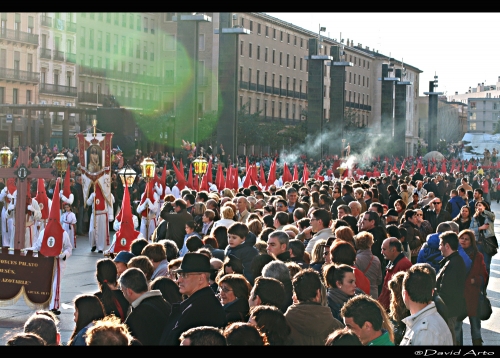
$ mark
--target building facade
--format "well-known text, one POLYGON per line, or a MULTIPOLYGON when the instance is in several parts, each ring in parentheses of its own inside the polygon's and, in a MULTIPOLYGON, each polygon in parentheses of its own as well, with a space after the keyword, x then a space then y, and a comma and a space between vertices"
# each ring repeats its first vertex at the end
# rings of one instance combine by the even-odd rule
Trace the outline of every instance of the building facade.
MULTIPOLYGON (((38 87, 40 80, 38 69, 39 30, 36 13, 8 13, 2 12, 0 16, 0 105, 11 104, 15 105, 36 103, 38 99, 38 87)), ((0 106, 0 142, 10 145, 19 145, 24 127, 24 111, 19 109, 10 110, 5 107, 0 106)))

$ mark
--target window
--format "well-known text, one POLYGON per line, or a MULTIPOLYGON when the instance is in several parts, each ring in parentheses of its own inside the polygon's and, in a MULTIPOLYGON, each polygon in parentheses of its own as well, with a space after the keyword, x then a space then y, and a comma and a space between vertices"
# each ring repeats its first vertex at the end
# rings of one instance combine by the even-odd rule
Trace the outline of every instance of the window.
POLYGON ((361 85, 361 76, 362 75, 358 74, 358 85, 361 85))
POLYGON ((302 93, 302 80, 300 80, 299 83, 299 92, 302 93))
POLYGON ((139 15, 137 15, 136 27, 137 31, 141 31, 141 16, 139 15))
POLYGON ((144 17, 144 32, 147 33, 148 31, 148 18, 146 17, 144 17))
POLYGON ((93 12, 89 13, 89 15, 90 19, 94 20, 95 18, 95 13, 91 13, 93 12))
POLYGON ((265 54, 264 58, 265 62, 268 62, 268 49, 266 46, 265 50, 265 54))
POLYGON ((26 93, 26 104, 28 104, 32 102, 32 92, 31 90, 27 90, 26 93))
POLYGON ((111 23, 111 13, 106 13, 106 21, 107 23, 111 23))
POLYGON ((303 38, 300 38, 300 48, 304 47, 303 46, 303 38))
POLYGON ((370 62, 367 62, 367 69, 371 68, 370 67, 370 62))
POLYGON ((276 51, 277 50, 273 49, 272 58, 272 63, 275 64, 275 55, 276 51))
POLYGON ((114 16, 114 25, 117 25, 118 27, 119 23, 119 13, 115 13, 114 16))
POLYGON ((124 12, 122 15, 122 27, 126 27, 126 15, 124 12))
POLYGON ((133 57, 133 39, 131 38, 129 38, 129 45, 128 43, 129 49, 129 54, 128 52, 129 57, 133 57))
POLYGON ((92 49, 94 48, 94 29, 90 29, 89 44, 89 48, 92 49))
MULTIPOLYGON (((93 59, 93 55, 89 55, 89 67, 92 67, 90 68, 94 67, 93 59)), ((55 81, 54 84, 57 84, 58 81, 55 81)), ((55 74, 54 77, 56 76, 55 74)))
POLYGON ((129 28, 132 29, 134 28, 134 16, 135 15, 131 14, 129 16, 129 28))
POLYGON ((286 61, 286 66, 287 68, 290 67, 290 56, 291 55, 287 54, 286 61))
POLYGON ((274 29, 273 30, 273 39, 276 39, 276 31, 278 30, 274 29))
POLYGON ((264 103, 263 114, 265 118, 267 115, 268 100, 264 100, 264 103))
POLYGON ((150 60, 153 61, 154 61, 154 42, 150 42, 150 60))
POLYGON ((365 68, 365 60, 363 60, 363 68, 365 68))
POLYGON ((288 119, 289 117, 289 103, 286 103, 285 106, 285 118, 288 119))
POLYGON ((110 37, 110 33, 106 33, 106 52, 110 52, 110 47, 111 43, 109 42, 111 42, 110 37))
POLYGON ((18 101, 18 90, 19 89, 15 88, 13 90, 13 98, 12 103, 15 104, 19 104, 18 101))
POLYGON ((32 16, 28 16, 28 33, 32 34, 33 33, 34 23, 34 18, 32 16))
POLYGON ((368 89, 369 87, 369 77, 366 78, 367 84, 368 89))
POLYGON ((303 60, 301 57, 299 60, 299 70, 302 71, 303 65, 302 67, 303 61, 303 60))
POLYGON ((352 74, 353 73, 349 72, 349 83, 352 83, 352 74))
POLYGON ((83 27, 80 27, 80 45, 81 47, 85 47, 85 27, 81 26, 83 27))
POLYGON ((97 50, 102 51, 102 31, 98 31, 97 34, 97 50))
POLYGON ((240 41, 240 55, 243 56, 244 46, 244 41, 240 41))
POLYGON ((272 101, 271 116, 273 120, 275 116, 275 101, 272 101))
POLYGON ((293 63, 293 68, 295 71, 296 67, 296 57, 294 54, 293 63))
POLYGON ((252 58, 252 43, 249 43, 249 52, 248 57, 251 58, 252 58))
POLYGON ((27 71, 29 72, 33 72, 33 56, 32 54, 28 54, 27 59, 27 71))
POLYGON ((97 57, 97 68, 102 68, 102 57, 97 57))
POLYGON ((290 34, 287 34, 287 43, 290 44, 290 34))
POLYGON ((258 45, 257 48, 257 60, 260 60, 260 45, 258 45))
POLYGON ((260 99, 256 99, 256 105, 255 112, 258 113, 259 113, 260 109, 260 99))
POLYGON ((151 34, 155 34, 155 23, 154 19, 151 19, 151 23, 150 24, 151 28, 150 30, 151 34))
POLYGON ((165 37, 164 46, 164 50, 175 50, 175 35, 171 34, 166 34, 165 37))
POLYGON ((116 33, 114 36, 114 53, 117 54, 118 54, 118 45, 119 39, 118 41, 118 36, 116 33))
POLYGON ((353 78, 354 76, 353 81, 354 79, 353 83, 355 86, 356 82, 356 74, 354 74, 353 78))
POLYGON ((278 113, 279 117, 277 118, 282 118, 282 103, 280 100, 279 104, 278 113))
POLYGON ((265 29, 265 36, 268 37, 269 35, 269 26, 266 26, 265 29))
POLYGON ((248 70, 248 82, 251 83, 252 81, 252 70, 250 67, 248 70))
POLYGON ((239 78, 241 82, 242 80, 243 82, 243 68, 244 67, 240 66, 240 72, 239 70, 240 74, 239 78))
POLYGON ((204 51, 205 49, 205 34, 199 34, 198 44, 199 46, 199 51, 204 51))
POLYGON ((283 64, 283 53, 280 51, 279 65, 282 66, 283 64))
POLYGON ((256 77, 257 91, 259 91, 258 87, 260 83, 260 72, 258 69, 256 72, 256 77))
POLYGON ((251 19, 249 22, 249 27, 250 31, 253 31, 253 22, 251 19))
POLYGON ((244 19, 242 16, 240 20, 241 27, 245 28, 244 27, 244 19))
POLYGON ((148 45, 147 41, 144 41, 143 44, 143 59, 147 60, 148 58, 148 51, 147 49, 148 45))
POLYGON ((140 59, 141 56, 140 51, 140 40, 136 40, 136 58, 140 59))
POLYGON ((4 104, 5 102, 5 87, 0 87, 0 104, 4 104))
POLYGON ((257 32, 259 36, 261 33, 261 25, 259 22, 257 25, 257 32))
POLYGON ((280 31, 280 41, 283 42, 283 31, 280 31))
POLYGON ((363 86, 365 86, 365 76, 363 76, 363 86))

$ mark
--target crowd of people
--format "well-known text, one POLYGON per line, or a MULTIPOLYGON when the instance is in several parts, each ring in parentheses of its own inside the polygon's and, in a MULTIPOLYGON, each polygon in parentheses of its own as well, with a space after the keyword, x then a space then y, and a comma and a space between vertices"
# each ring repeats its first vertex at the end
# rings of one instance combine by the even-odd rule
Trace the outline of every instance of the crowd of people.
MULTIPOLYGON (((391 345, 463 345, 463 319, 469 317, 473 345, 482 345, 481 320, 488 319, 479 314, 479 307, 489 281, 491 261, 498 247, 494 231, 495 215, 490 206, 492 200, 498 200, 499 177, 497 168, 483 170, 477 166, 471 171, 436 172, 409 170, 419 159, 371 161, 364 170, 369 176, 350 168, 347 177, 333 169, 336 158, 308 162, 303 157, 298 180, 285 180, 279 171, 276 180, 268 185, 245 185, 243 176, 238 190, 210 186, 208 191, 188 187, 175 175, 165 175, 166 181, 149 195, 145 179, 139 177, 133 187, 129 189, 132 211, 138 218, 133 225, 142 233, 131 243, 129 251, 97 250, 106 256, 96 262, 96 275, 99 291, 92 295, 80 295, 74 299, 75 326, 69 342, 61 342, 58 330, 58 310, 37 312, 28 319, 23 332, 11 337, 7 345, 391 345), (152 231, 141 212, 146 206, 156 218, 152 231), (315 176, 303 181, 304 162, 315 176), (386 175, 383 167, 388 165, 391 171, 386 175), (393 170, 397 163, 402 169, 393 170)), ((91 229, 89 221, 93 208, 84 208, 78 166, 69 172, 75 201, 64 206, 66 220, 72 211, 76 212, 76 234, 83 234, 91 229)), ((158 181, 164 167, 168 169, 179 159, 164 153, 150 153, 157 164, 158 181)), ((124 188, 113 173, 112 192, 115 199, 113 213, 119 213, 123 205, 124 188)), ((270 171, 273 157, 250 158, 251 164, 257 160, 270 171)), ((130 162, 137 171, 144 156, 138 151, 130 162)), ((230 160, 207 154, 215 162, 231 164, 230 160)), ((124 167, 119 154, 113 169, 124 167)), ((245 175, 244 160, 240 164, 245 175)))

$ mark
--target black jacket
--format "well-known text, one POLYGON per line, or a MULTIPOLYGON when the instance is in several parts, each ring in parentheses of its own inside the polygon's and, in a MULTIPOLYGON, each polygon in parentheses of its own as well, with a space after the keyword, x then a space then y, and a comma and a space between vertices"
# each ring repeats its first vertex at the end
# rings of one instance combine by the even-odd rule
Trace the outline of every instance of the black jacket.
POLYGON ((456 251, 444 258, 440 262, 441 269, 437 277, 436 288, 437 293, 442 299, 446 305, 449 317, 458 317, 457 320, 462 320, 467 314, 465 296, 464 292, 465 288, 466 272, 466 267, 464 261, 458 252, 456 251))
POLYGON ((244 270, 244 275, 252 285, 254 279, 252 274, 251 267, 252 262, 254 257, 258 255, 258 252, 251 241, 249 242, 246 238, 245 242, 233 248, 227 245, 225 255, 227 256, 231 254, 235 256, 241 260, 244 270))
POLYGON ((332 220, 334 220, 338 219, 338 206, 342 205, 346 205, 346 204, 339 196, 339 198, 335 200, 332 204, 331 208, 332 220))
POLYGON ((210 287, 208 286, 197 291, 188 298, 182 302, 172 304, 172 312, 168 320, 161 336, 160 345, 180 345, 179 338, 181 334, 191 328, 202 326, 209 326, 221 328, 225 327, 226 323, 226 314, 221 304, 210 287))
POLYGON ((227 323, 238 322, 248 322, 249 317, 249 313, 250 307, 247 299, 243 298, 237 298, 236 300, 229 303, 223 306, 224 311, 226 316, 227 323))
POLYGON ((186 210, 182 210, 177 213, 170 213, 166 214, 164 218, 168 223, 167 233, 166 238, 175 241, 179 249, 183 247, 184 243, 184 238, 186 234, 185 229, 185 224, 189 221, 194 219, 186 210))
POLYGON ((166 324, 171 311, 171 307, 169 303, 165 301, 161 295, 146 298, 135 308, 133 308, 131 312, 127 317, 125 321, 129 328, 132 336, 140 341, 142 345, 158 345, 160 341, 161 335, 166 324))
POLYGON ((281 261, 285 263, 291 261, 290 254, 289 250, 284 252, 278 255, 277 256, 276 258, 281 261))
POLYGON ((451 214, 442 208, 442 209, 438 215, 436 214, 435 210, 429 210, 430 206, 428 204, 421 208, 424 214, 424 219, 428 221, 431 225, 433 229, 433 232, 436 232, 437 226, 441 223, 447 221, 451 221, 452 219, 451 214))

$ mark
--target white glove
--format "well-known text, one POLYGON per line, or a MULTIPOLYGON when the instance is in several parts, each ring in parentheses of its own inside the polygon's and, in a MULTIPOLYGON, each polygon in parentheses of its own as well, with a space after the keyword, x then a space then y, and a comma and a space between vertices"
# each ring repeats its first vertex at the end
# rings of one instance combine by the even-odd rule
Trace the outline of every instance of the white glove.
POLYGON ((8 205, 8 210, 11 211, 15 209, 15 205, 11 203, 8 205))
POLYGON ((92 200, 95 198, 95 193, 92 193, 89 197, 89 198, 87 199, 92 200))
POLYGON ((59 256, 59 259, 65 259, 66 258, 66 254, 65 253, 61 253, 59 256))
POLYGON ((28 205, 27 208, 28 210, 34 212, 35 211, 32 205, 28 205))
POLYGON ((15 197, 9 193, 8 192, 7 196, 9 199, 13 199, 15 197))

